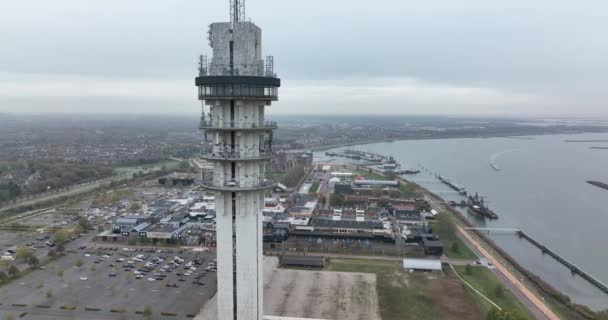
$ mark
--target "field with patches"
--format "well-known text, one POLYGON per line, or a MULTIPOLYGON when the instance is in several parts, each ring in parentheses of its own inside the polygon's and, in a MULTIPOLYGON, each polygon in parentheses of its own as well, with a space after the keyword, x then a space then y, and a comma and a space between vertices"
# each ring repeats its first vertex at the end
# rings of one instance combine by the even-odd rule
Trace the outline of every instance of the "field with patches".
POLYGON ((382 320, 430 320, 445 319, 450 320, 463 319, 480 320, 485 319, 485 314, 480 307, 476 297, 466 290, 460 280, 450 273, 444 274, 413 272, 415 273, 406 273, 401 270, 399 262, 368 260, 342 259, 331 259, 329 267, 329 271, 372 273, 376 275, 379 307, 382 320))

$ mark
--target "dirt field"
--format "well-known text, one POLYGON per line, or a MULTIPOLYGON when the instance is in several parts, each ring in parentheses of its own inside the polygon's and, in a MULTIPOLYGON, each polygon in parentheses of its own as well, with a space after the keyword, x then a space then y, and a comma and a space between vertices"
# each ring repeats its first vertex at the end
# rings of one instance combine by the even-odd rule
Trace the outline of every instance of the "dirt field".
MULTIPOLYGON (((363 273, 277 269, 277 257, 264 257, 264 315, 306 318, 341 320, 380 320, 375 274, 363 273)), ((197 319, 214 319, 217 312, 215 306, 216 300, 212 299, 207 304, 197 319)))
POLYGON ((383 320, 481 320, 485 318, 480 308, 478 299, 465 289, 462 283, 454 276, 448 273, 428 273, 420 272, 406 273, 401 270, 399 262, 392 261, 346 259, 331 259, 328 269, 332 271, 342 272, 346 271, 361 272, 368 272, 376 275, 378 298, 381 303, 380 308, 380 313, 383 320))
POLYGON ((265 315, 342 320, 353 319, 380 320, 376 289, 376 278, 375 274, 342 272, 289 270, 290 269, 277 269, 277 258, 265 257, 265 281, 264 294, 265 315))

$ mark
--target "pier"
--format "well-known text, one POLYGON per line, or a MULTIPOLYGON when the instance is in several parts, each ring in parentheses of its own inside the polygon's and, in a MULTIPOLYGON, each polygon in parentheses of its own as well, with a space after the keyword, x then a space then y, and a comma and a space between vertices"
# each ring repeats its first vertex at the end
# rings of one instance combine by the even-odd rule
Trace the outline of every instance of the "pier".
POLYGON ((463 229, 468 230, 484 231, 491 232, 497 232, 512 233, 517 234, 522 231, 520 230, 522 229, 508 228, 477 228, 469 227, 463 229))
POLYGON ((464 230, 483 231, 490 232, 513 233, 526 240, 541 250, 543 254, 547 254, 572 271, 572 274, 580 276, 591 284, 607 294, 608 294, 608 285, 605 284, 567 260, 563 257, 520 229, 512 228, 494 228, 472 227, 468 227, 464 230))
POLYGON ((571 270, 572 273, 576 275, 577 274, 602 291, 608 294, 608 286, 599 280, 582 270, 574 264, 570 262, 529 235, 522 230, 519 230, 517 233, 519 237, 525 239, 535 246, 541 250, 543 254, 547 254, 571 270))
POLYGON ((341 152, 326 152, 327 156, 348 158, 355 160, 361 160, 370 162, 370 164, 387 163, 395 163, 394 159, 390 156, 386 156, 370 152, 348 149, 341 152))

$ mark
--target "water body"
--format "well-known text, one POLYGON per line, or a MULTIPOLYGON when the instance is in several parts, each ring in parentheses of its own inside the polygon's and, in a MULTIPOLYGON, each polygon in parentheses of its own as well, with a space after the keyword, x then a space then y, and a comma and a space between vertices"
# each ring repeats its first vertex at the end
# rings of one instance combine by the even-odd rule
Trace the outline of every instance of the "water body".
MULTIPOLYGON (((406 177, 449 200, 463 199, 435 177, 440 174, 463 186, 470 192, 478 192, 488 200, 490 206, 500 217, 495 221, 485 221, 469 214, 468 218, 480 226, 512 228, 521 228, 543 243, 604 283, 608 283, 608 191, 588 184, 585 180, 598 180, 608 183, 608 150, 590 149, 590 146, 608 146, 608 143, 588 142, 565 142, 565 140, 608 140, 608 134, 582 134, 572 135, 535 136, 528 139, 509 138, 448 139, 399 141, 355 146, 350 148, 394 156, 402 165, 402 169, 415 168, 422 170, 421 174, 406 177), (492 168, 492 162, 498 170, 492 168)), ((495 241, 524 266, 567 295, 575 302, 586 305, 596 310, 608 308, 608 295, 597 289, 581 278, 573 276, 569 270, 524 240, 512 234, 489 234, 495 241)), ((315 160, 331 160, 322 152, 316 152, 315 160)), ((336 158, 340 162, 347 162, 346 158, 336 158)), ((331 151, 339 151, 347 148, 338 148, 331 151)))

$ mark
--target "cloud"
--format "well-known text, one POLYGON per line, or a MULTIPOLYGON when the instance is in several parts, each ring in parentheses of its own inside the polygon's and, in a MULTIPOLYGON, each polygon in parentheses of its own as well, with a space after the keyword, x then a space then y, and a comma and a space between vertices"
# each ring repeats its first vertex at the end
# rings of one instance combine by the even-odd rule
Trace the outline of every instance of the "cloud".
MULTIPOLYGON (((394 77, 365 79, 359 78, 332 80, 284 80, 284 86, 280 91, 280 101, 270 108, 271 112, 285 114, 343 113, 364 114, 375 113, 390 114, 405 113, 409 114, 476 113, 488 114, 519 113, 533 107, 558 103, 544 96, 484 86, 465 86, 454 84, 430 82, 412 78, 394 77)), ((198 112, 200 104, 197 100, 195 87, 192 80, 159 80, 144 78, 114 78, 83 76, 12 73, 0 73, 0 111, 44 112, 49 109, 64 112, 128 112, 164 113, 169 112, 198 112)))
POLYGON ((282 91, 281 101, 288 105, 303 106, 295 108, 304 113, 323 113, 329 110, 333 113, 355 113, 366 114, 375 113, 392 114, 405 113, 409 114, 464 113, 474 113, 493 114, 509 112, 520 113, 531 106, 547 105, 556 102, 546 97, 528 93, 515 92, 504 89, 482 86, 465 86, 453 84, 431 82, 410 78, 377 78, 370 79, 329 80, 319 81, 296 81, 287 85, 282 91))
MULTIPOLYGON (((383 113, 578 114, 583 115, 608 114, 608 92, 604 89, 608 72, 608 42, 602 31, 608 26, 604 13, 608 10, 608 1, 590 0, 583 6, 574 1, 520 0, 497 2, 466 0, 455 2, 424 2, 388 0, 372 5, 362 1, 337 0, 333 1, 312 0, 306 1, 265 0, 248 2, 247 13, 264 31, 264 54, 275 54, 275 69, 284 79, 280 101, 269 110, 279 113, 383 113)), ((0 14, 0 35, 0 70, 13 73, 0 74, 0 111, 69 112, 86 108, 92 112, 167 112, 188 112, 199 107, 192 82, 198 54, 211 54, 205 36, 208 23, 228 19, 228 2, 187 0, 170 1, 120 0, 91 1, 73 0, 39 1, 6 1, 0 14)))

